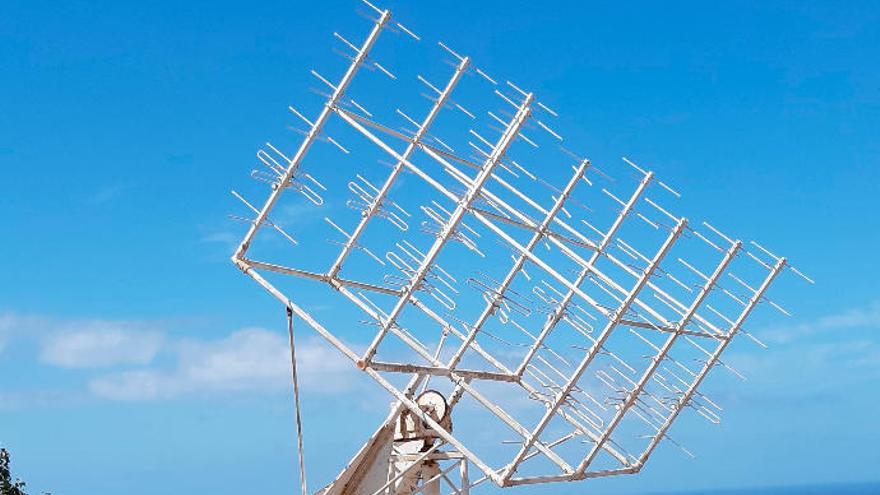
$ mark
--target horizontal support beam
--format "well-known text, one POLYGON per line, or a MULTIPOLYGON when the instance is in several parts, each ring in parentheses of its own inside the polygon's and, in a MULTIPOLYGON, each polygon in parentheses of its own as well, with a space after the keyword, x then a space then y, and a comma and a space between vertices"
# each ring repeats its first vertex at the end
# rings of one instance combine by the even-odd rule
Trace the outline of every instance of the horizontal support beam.
POLYGON ((335 287, 340 286, 345 286, 357 288, 379 293, 399 296, 402 292, 399 290, 368 283, 334 277, 331 277, 325 274, 314 272, 248 259, 242 260, 253 268, 289 275, 321 281, 329 284, 335 287))
POLYGON ((624 474, 632 474, 638 472, 638 467, 628 467, 615 469, 594 471, 581 473, 575 473, 568 475, 558 475, 511 478, 505 482, 504 487, 518 486, 551 482, 576 481, 592 478, 596 478, 624 474))
POLYGON ((622 319, 619 325, 641 328, 649 329, 665 333, 669 333, 687 335, 714 339, 716 340, 720 340, 724 337, 703 332, 687 330, 678 330, 672 327, 661 325, 655 325, 646 322, 624 319, 622 319))
POLYGON ((443 376, 450 376, 454 374, 463 378, 510 382, 517 382, 521 379, 513 374, 508 374, 476 370, 464 369, 451 369, 439 366, 430 366, 385 362, 373 360, 367 366, 379 371, 383 371, 407 373, 416 373, 443 376))

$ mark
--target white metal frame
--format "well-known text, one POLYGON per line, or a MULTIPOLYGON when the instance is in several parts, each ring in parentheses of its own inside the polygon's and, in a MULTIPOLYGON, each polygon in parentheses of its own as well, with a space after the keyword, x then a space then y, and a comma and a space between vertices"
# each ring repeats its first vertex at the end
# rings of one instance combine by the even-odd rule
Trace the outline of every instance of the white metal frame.
POLYGON ((579 158, 568 181, 555 190, 553 203, 548 209, 499 171, 517 167, 519 174, 541 180, 507 155, 515 140, 538 145, 522 131, 530 125, 559 140, 563 138, 533 113, 556 114, 531 94, 508 82, 513 95, 494 89, 512 114, 508 120, 489 114, 503 129, 494 144, 470 130, 481 145, 471 143, 481 157, 476 161, 453 152, 429 131, 442 109, 452 106, 471 114, 451 98, 465 74, 472 71, 494 85, 498 84, 465 57, 440 44, 456 61, 452 75, 441 90, 422 79, 434 92, 432 107, 420 123, 402 114, 418 128, 410 135, 378 122, 355 101, 358 112, 344 108, 346 92, 361 68, 372 66, 394 78, 386 68, 368 58, 381 33, 392 26, 415 39, 421 39, 403 25, 391 22, 391 12, 366 4, 378 14, 371 31, 358 48, 337 34, 355 53, 342 78, 334 85, 315 72, 316 76, 333 89, 314 121, 291 109, 310 126, 294 156, 260 156, 273 173, 268 175, 273 190, 260 208, 245 203, 256 215, 231 261, 382 386, 401 404, 422 418, 450 446, 484 473, 484 478, 502 486, 574 480, 638 472, 684 408, 692 408, 712 422, 719 418, 713 401, 696 391, 712 368, 721 363, 720 356, 758 304, 767 300, 766 291, 788 262, 754 243, 755 254, 705 222, 712 234, 704 235, 645 196, 652 184, 678 196, 651 173, 624 159, 640 175, 637 185, 625 202, 606 189, 602 191, 617 204, 616 217, 607 229, 572 224, 565 217, 575 188, 592 182, 585 175, 593 168, 589 160, 579 158), (350 234, 331 221, 347 237, 330 268, 320 273, 248 258, 249 249, 258 231, 266 225, 297 242, 268 217, 287 188, 296 189, 317 205, 324 201, 303 178, 301 165, 311 146, 322 137, 348 154, 348 150, 324 133, 324 125, 335 116, 395 161, 381 187, 352 186, 364 210, 350 234), (403 218, 391 213, 390 192, 405 171, 414 175, 456 206, 443 214, 433 242, 424 253, 410 250, 411 262, 397 256, 406 276, 399 288, 341 277, 342 266, 354 251, 365 250, 376 258, 360 241, 376 216, 405 226, 403 218), (512 266, 496 285, 483 282, 485 306, 477 319, 462 330, 430 301, 454 302, 454 298, 430 286, 443 270, 435 263, 450 241, 469 242, 464 219, 472 219, 514 253, 512 266), (433 375, 453 382, 452 405, 468 394, 520 437, 521 447, 506 464, 495 468, 475 454, 464 441, 420 412, 412 397, 418 383, 433 375), (355 353, 343 340, 261 275, 262 270, 328 284, 375 321, 378 329, 365 353, 355 353), (683 259, 678 259, 687 272, 703 281, 689 303, 671 295, 657 279, 665 278, 693 292, 664 266, 664 258, 683 236, 703 242, 722 256, 709 276, 683 259), (526 266, 534 266, 565 291, 539 291, 550 310, 542 327, 525 329, 504 312, 513 303, 512 282, 525 274, 526 266), (509 367, 478 342, 487 321, 500 314, 532 339, 521 362, 509 367), (474 387, 475 379, 517 383, 528 397, 544 404, 547 409, 536 425, 527 426, 474 387), (400 325, 399 315, 412 305, 445 330, 439 346, 449 334, 461 341, 447 362, 400 325), (661 230, 641 209, 645 203, 672 225, 666 237, 650 258, 620 238, 620 228, 631 218, 661 230), (548 339, 564 320, 590 343, 573 367, 550 364, 548 339), (608 339, 622 332, 630 332, 654 351, 639 373, 607 347, 608 339), (648 443, 638 455, 629 454, 613 436, 626 417, 636 418, 649 427, 648 443), (378 347, 391 333, 429 364, 378 360, 378 347), (743 252, 765 272, 756 289, 728 270, 733 260, 743 252), (579 268, 575 277, 569 278, 535 250, 541 243, 551 246, 579 268), (695 370, 671 357, 670 350, 684 341, 705 355, 700 368, 695 370), (708 296, 721 290, 741 305, 740 313, 729 316, 706 304, 708 296), (531 476, 517 475, 524 464, 538 456, 557 466, 558 472, 531 476), (580 385, 588 375, 611 388, 604 400, 616 402, 612 411, 580 385), (584 438, 592 446, 573 464, 555 449, 584 438), (464 190, 456 192, 413 158, 421 152, 464 190), (365 291, 397 297, 391 310, 381 310, 356 292, 365 291), (491 370, 462 368, 462 358, 468 350, 477 353, 495 368, 491 370), (573 431, 554 440, 543 439, 549 424, 560 417, 573 431), (579 316, 581 306, 607 320, 596 334, 579 316), (718 285, 726 274, 748 289, 745 299, 718 285), (406 388, 395 386, 386 373, 409 373, 415 375, 406 388), (618 465, 613 468, 592 466, 602 451, 618 465), (532 232, 525 245, 509 232, 510 228, 532 232), (542 219, 536 220, 504 197, 524 203, 542 219), (632 370, 633 379, 614 365, 595 365, 600 358, 632 370), (380 135, 407 142, 400 152, 380 135), (653 332, 666 338, 658 345, 645 335, 653 332), (627 274, 612 276, 604 265, 627 274), (667 398, 647 389, 656 385, 667 398), (609 297, 616 303, 612 306, 599 300, 609 297))

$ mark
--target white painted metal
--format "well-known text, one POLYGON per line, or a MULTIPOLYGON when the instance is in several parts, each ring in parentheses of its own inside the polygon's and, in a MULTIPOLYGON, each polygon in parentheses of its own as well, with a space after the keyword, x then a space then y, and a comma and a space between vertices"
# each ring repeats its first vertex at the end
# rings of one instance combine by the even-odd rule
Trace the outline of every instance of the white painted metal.
POLYGON ((761 301, 786 314, 765 292, 784 267, 812 284, 811 279, 753 240, 754 253, 706 222, 702 234, 647 194, 653 191, 679 198, 679 193, 630 159, 622 159, 639 177, 630 193, 587 160, 557 146, 566 139, 551 121, 558 114, 514 83, 491 77, 470 58, 437 43, 455 63, 445 86, 434 86, 427 77, 381 63, 370 55, 386 27, 403 35, 405 43, 424 43, 425 38, 391 19, 391 13, 364 2, 378 17, 360 46, 334 32, 350 63, 336 84, 313 70, 312 74, 331 91, 314 120, 291 105, 290 110, 308 129, 292 157, 271 145, 257 156, 266 168, 251 175, 272 188, 261 208, 234 193, 255 216, 231 261, 388 392, 397 403, 388 419, 323 495, 440 494, 446 486, 459 495, 489 479, 501 487, 637 473, 663 438, 687 451, 667 435, 683 409, 689 409, 716 424, 722 408, 698 389, 715 365, 740 373, 719 358, 735 336, 741 333, 764 345, 741 327, 761 301), (327 251, 310 236, 282 227, 278 206, 288 201, 331 212, 336 201, 359 212, 355 222, 323 216, 332 236, 344 236, 328 267, 293 266, 288 255, 280 262, 252 258, 251 248, 264 225, 286 238, 293 253, 327 251), (319 320, 286 286, 274 281, 281 277, 329 287, 334 298, 366 317, 368 337, 331 317, 319 320), (332 170, 349 176, 340 186, 304 168, 315 141, 330 142, 348 160, 378 151, 393 159, 383 180, 371 178, 384 169, 350 169, 352 161, 342 161, 332 170), (426 415, 413 398, 429 384, 444 389, 458 428, 514 433, 516 450, 483 444, 426 415), (399 108, 386 113, 405 120, 404 131, 381 117, 406 79, 427 90, 431 104, 421 122, 399 108), (395 443, 393 432, 403 410, 420 419, 439 440, 426 454, 395 443), (373 69, 391 88, 378 100, 350 96, 361 68, 373 69), (466 399, 487 415, 478 420, 456 405, 466 399), (326 135, 330 120, 351 134, 350 139, 326 135), (504 388, 507 401, 496 398, 486 384, 504 388), (628 420, 639 426, 641 436, 620 426, 628 420), (467 124, 446 122, 445 109, 467 124), (483 473, 472 483, 468 463, 483 473), (455 148, 472 150, 476 159, 456 153, 455 148), (372 234, 384 224, 396 233, 372 234), (399 374, 412 375, 402 387, 399 374), (413 180, 419 192, 408 194, 413 180), (449 479, 457 469, 459 482, 449 479), (300 194, 284 196, 288 188, 300 194))

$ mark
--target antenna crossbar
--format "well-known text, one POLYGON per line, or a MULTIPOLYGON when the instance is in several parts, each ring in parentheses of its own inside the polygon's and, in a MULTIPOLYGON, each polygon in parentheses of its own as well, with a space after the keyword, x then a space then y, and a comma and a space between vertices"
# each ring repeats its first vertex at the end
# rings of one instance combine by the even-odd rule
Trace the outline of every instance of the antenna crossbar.
MULTIPOLYGON (((404 467, 375 493, 433 495, 457 465, 420 471, 408 463, 458 462, 462 469, 458 495, 487 480, 503 487, 638 473, 663 439, 693 455, 667 433, 684 408, 715 424, 720 421, 722 408, 699 389, 715 366, 743 376, 720 356, 739 333, 765 348, 764 343, 742 326, 761 301, 788 316, 788 310, 765 294, 784 267, 811 284, 813 280, 755 241, 745 244, 704 221, 698 231, 664 202, 682 196, 647 167, 623 157, 620 174, 573 151, 578 144, 558 131, 557 113, 530 92, 480 66, 445 43, 427 44, 424 36, 392 20, 390 12, 365 2, 371 27, 361 44, 335 31, 332 38, 346 67, 339 81, 312 70, 323 97, 317 116, 288 106, 301 140, 292 154, 268 143, 257 152, 258 168, 250 176, 270 191, 262 206, 234 190, 247 214, 229 216, 249 226, 232 257, 233 263, 396 399, 389 423, 406 416, 438 442, 425 457, 396 445, 393 451, 404 467), (413 73, 405 60, 424 45, 451 59, 441 82, 432 67, 413 73), (414 400, 419 390, 459 412, 455 435, 448 421, 437 421, 414 400), (484 413, 477 428, 512 448, 495 451, 461 433, 477 422, 461 401, 484 413), (322 287, 321 304, 342 304, 349 311, 311 312, 308 287, 322 287), (402 109, 390 101, 408 95, 429 100, 421 114, 402 109), (306 254, 292 259, 269 241, 252 251, 263 234, 283 237, 283 248, 306 254), (377 60, 400 41, 411 46, 389 62, 377 60), (475 482, 468 480, 468 463, 483 472, 475 482), (334 159, 312 145, 317 141, 328 143, 334 159), (364 166, 379 157, 385 168, 364 166), (399 487, 415 479, 422 480, 405 490, 399 487), (488 463, 506 453, 499 466, 488 463)), ((321 495, 351 495, 342 488, 321 495)))

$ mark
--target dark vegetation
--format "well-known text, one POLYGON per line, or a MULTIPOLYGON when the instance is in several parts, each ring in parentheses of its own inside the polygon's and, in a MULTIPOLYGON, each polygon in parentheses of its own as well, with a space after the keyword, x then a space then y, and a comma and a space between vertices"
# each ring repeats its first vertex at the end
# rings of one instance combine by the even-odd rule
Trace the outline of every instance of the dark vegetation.
POLYGON ((17 478, 13 480, 10 468, 10 457, 9 452, 5 449, 0 448, 0 495, 27 495, 24 490, 25 482, 17 478))

